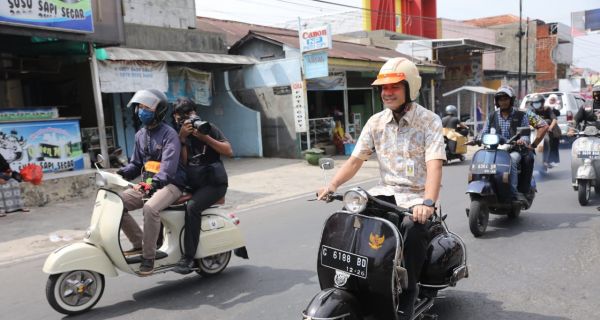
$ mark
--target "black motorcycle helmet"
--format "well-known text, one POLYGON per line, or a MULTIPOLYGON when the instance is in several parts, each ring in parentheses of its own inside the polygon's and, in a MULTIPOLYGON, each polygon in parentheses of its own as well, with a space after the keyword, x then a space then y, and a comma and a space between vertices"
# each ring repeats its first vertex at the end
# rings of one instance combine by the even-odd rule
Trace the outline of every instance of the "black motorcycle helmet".
POLYGON ((543 95, 541 94, 532 94, 528 99, 528 101, 534 110, 535 111, 537 112, 542 110, 545 103, 545 99, 543 95))
POLYGON ((127 107, 134 107, 136 115, 138 111, 138 105, 143 104, 149 107, 154 113, 154 119, 152 124, 160 123, 164 118, 168 109, 168 101, 166 95, 162 92, 156 89, 147 89, 145 90, 140 90, 136 92, 127 105, 127 107))
POLYGON ((598 82, 592 87, 592 91, 593 105, 594 109, 600 109, 600 82, 598 82))

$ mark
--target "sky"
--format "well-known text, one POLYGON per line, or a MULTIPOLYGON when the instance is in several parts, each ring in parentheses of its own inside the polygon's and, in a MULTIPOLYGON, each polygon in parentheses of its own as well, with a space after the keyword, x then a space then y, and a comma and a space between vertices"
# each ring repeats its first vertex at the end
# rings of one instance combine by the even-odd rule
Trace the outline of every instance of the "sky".
MULTIPOLYGON (((314 17, 330 14, 350 11, 354 9, 346 7, 326 4, 317 0, 196 0, 196 15, 265 25, 282 26, 287 22, 314 17)), ((482 0, 437 0, 437 17, 462 20, 506 14, 519 15, 519 1, 515 0, 492 1, 482 0)), ((571 26, 571 12, 588 10, 600 8, 600 0, 522 0, 522 16, 539 19, 548 22, 559 22, 571 26)), ((582 67, 587 67, 600 71, 600 34, 575 37, 574 44, 573 64, 582 67)), ((357 7, 362 7, 362 0, 325 0, 327 1, 357 7)))

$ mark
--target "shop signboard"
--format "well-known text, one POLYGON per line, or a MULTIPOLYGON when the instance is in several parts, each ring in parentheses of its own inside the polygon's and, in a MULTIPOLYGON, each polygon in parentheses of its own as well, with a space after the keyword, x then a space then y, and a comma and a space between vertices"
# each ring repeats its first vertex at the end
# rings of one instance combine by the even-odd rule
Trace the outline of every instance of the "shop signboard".
POLYGON ((25 122, 0 123, 0 154, 9 162, 11 169, 17 171, 29 163, 40 165, 44 172, 57 172, 84 169, 84 164, 79 124, 79 120, 51 120, 49 121, 25 122))
POLYGON ((323 50, 332 48, 332 40, 331 29, 329 24, 316 28, 304 29, 299 32, 300 48, 302 53, 310 51, 323 50))
POLYGON ((125 61, 108 61, 98 61, 99 74, 101 91, 107 93, 130 92, 135 92, 142 89, 153 88, 167 93, 168 87, 168 78, 166 62, 125 61))
POLYGON ((90 33, 94 32, 92 9, 92 0, 43 0, 38 1, 28 0, 9 0, 5 1, 0 1, 0 23, 22 26, 45 29, 67 31, 81 33, 90 33))
POLYGON ((318 51, 303 54, 304 72, 305 79, 319 78, 328 76, 328 56, 327 51, 318 51))
POLYGON ((0 109, 0 122, 9 121, 18 121, 45 120, 58 118, 58 110, 55 106, 50 108, 45 108, 23 109, 0 109))
POLYGON ((307 114, 306 101, 306 94, 305 85, 303 81, 291 83, 292 92, 293 112, 296 133, 307 132, 308 118, 307 114))

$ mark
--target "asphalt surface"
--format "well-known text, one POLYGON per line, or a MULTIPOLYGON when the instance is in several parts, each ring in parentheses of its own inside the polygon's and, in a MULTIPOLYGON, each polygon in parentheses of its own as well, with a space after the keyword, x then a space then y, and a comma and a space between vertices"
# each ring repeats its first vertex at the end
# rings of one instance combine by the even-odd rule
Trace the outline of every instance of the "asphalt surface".
MULTIPOLYGON (((600 205, 600 198, 595 198, 590 206, 582 207, 577 203, 577 195, 571 188, 568 149, 561 152, 562 164, 545 175, 536 174, 539 192, 531 208, 514 221, 500 216, 491 216, 487 234, 477 239, 470 234, 465 209, 469 203, 465 191, 468 164, 457 164, 444 167, 443 189, 441 197, 449 228, 463 237, 467 247, 470 277, 459 282, 457 286, 442 292, 432 311, 444 319, 532 319, 536 320, 581 319, 600 319, 600 312, 596 307, 600 293, 600 278, 598 266, 600 259, 600 214, 595 207, 600 205)), ((108 278, 104 295, 96 307, 86 314, 72 319, 266 319, 300 319, 301 312, 319 288, 316 273, 317 250, 323 223, 328 214, 342 206, 338 203, 309 202, 307 196, 240 212, 241 227, 246 237, 250 260, 232 259, 230 266, 221 274, 212 278, 203 278, 197 275, 181 276, 173 273, 161 274, 146 278, 137 278, 130 275, 108 278)), ((4 319, 62 319, 46 302, 44 290, 47 276, 40 271, 45 258, 39 257, 0 265, 2 285, 0 292, 0 307, 4 319)))

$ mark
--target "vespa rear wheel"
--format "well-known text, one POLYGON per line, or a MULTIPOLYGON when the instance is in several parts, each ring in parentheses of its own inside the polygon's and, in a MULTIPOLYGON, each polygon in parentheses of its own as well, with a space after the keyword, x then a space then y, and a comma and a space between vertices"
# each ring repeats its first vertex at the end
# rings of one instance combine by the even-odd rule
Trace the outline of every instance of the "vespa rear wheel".
POLYGON ((488 224, 489 216, 489 209, 485 203, 479 198, 473 198, 471 201, 469 213, 469 224, 470 230, 475 237, 479 237, 484 234, 488 224))
POLYGON ((103 293, 105 286, 105 280, 103 275, 93 271, 85 270, 78 270, 63 273, 50 275, 47 281, 46 288, 46 297, 52 308, 61 313, 68 315, 74 315, 84 313, 93 307, 100 299, 103 293))
POLYGON ((586 180, 579 180, 577 181, 578 187, 578 198, 580 205, 585 206, 589 203, 591 188, 590 181, 586 180))
POLYGON ((197 260, 198 268, 197 273, 203 276, 207 277, 216 275, 220 273, 225 269, 229 262, 231 258, 231 251, 226 252, 202 258, 197 260))

